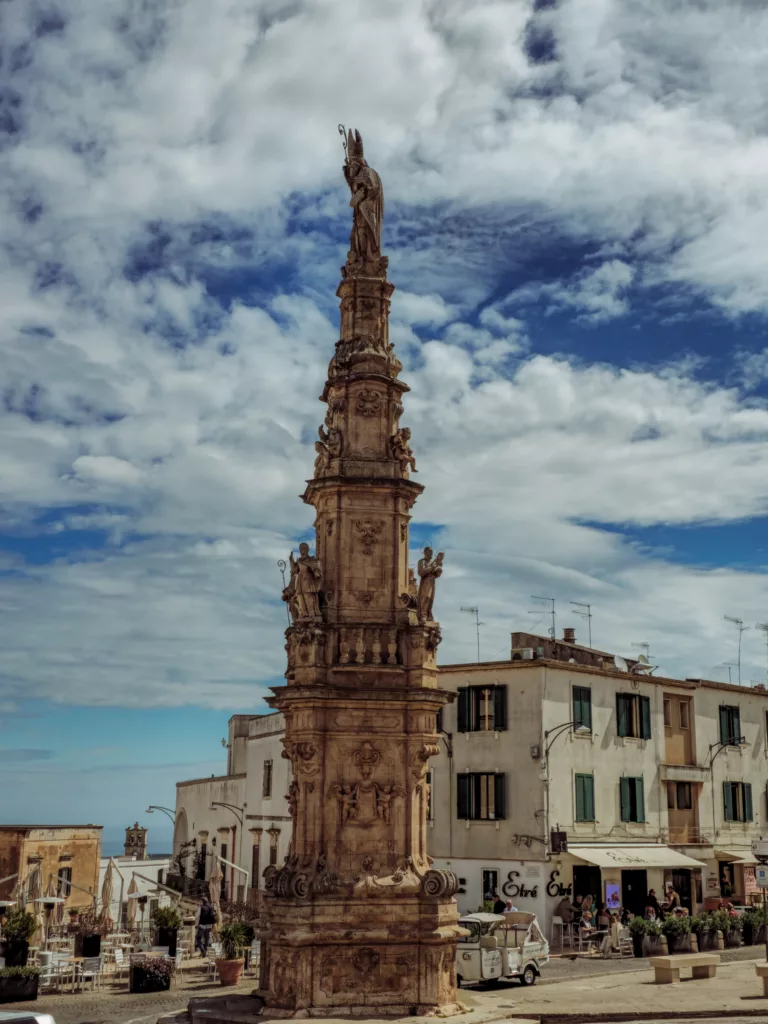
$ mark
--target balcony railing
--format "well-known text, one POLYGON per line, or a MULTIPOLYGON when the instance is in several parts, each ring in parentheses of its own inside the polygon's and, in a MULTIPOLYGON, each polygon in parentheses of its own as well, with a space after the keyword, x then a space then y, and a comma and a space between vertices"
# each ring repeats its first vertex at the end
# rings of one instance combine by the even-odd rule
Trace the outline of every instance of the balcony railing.
POLYGON ((661 831, 664 841, 671 845, 713 845, 713 836, 709 833, 703 832, 697 825, 684 825, 680 826, 673 826, 661 831))

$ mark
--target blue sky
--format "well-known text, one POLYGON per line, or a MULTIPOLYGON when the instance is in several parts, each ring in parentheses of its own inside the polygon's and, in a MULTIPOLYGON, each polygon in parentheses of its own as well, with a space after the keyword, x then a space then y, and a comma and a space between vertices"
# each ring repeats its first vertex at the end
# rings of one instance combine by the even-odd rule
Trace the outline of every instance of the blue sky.
POLYGON ((664 673, 727 679, 737 637, 725 614, 744 618, 743 680, 764 680, 768 665, 760 623, 768 619, 768 340, 768 182, 766 12, 749 3, 589 0, 332 3, 321 0, 148 1, 35 0, 0 7, 0 370, 0 819, 104 823, 110 843, 137 817, 150 825, 154 850, 168 847, 167 819, 143 815, 148 803, 173 805, 175 781, 222 771, 228 715, 265 710, 264 694, 283 677, 285 616, 277 561, 311 531, 312 513, 298 498, 313 463, 322 385, 339 326, 335 293, 350 224, 337 122, 359 128, 386 191, 384 241, 395 286, 391 330, 411 391, 405 403, 425 492, 414 510, 413 559, 426 541, 447 552, 436 608, 443 625, 443 662, 475 657, 475 628, 461 605, 481 607, 483 658, 506 656, 511 629, 547 628, 531 594, 556 598, 559 628, 575 624, 570 601, 592 604, 594 643, 627 654, 645 640, 664 673))

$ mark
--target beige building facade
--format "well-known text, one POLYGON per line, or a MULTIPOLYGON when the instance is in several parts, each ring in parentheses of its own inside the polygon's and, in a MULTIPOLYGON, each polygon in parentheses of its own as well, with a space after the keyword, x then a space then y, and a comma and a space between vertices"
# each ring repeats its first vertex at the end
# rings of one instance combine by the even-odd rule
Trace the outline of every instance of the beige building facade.
POLYGON ((35 826, 31 825, 0 825, 0 880, 0 899, 7 899, 16 884, 26 885, 35 870, 40 868, 44 890, 52 877, 61 896, 65 898, 67 907, 88 907, 98 891, 102 833, 102 826, 90 825, 35 826))
MULTIPOLYGON (((263 871, 269 865, 282 865, 287 854, 291 833, 291 821, 287 799, 291 781, 290 763, 283 755, 284 720, 279 713, 262 715, 235 715, 229 720, 226 775, 177 782, 173 855, 177 859, 183 847, 189 851, 184 864, 186 878, 204 882, 210 878, 214 853, 231 865, 222 862, 222 898, 230 900, 253 900, 257 891, 264 886, 263 871)), ((171 884, 181 884, 172 871, 171 884)))
POLYGON ((437 864, 454 871, 463 882, 458 898, 461 912, 473 911, 494 891, 521 909, 532 909, 548 925, 554 908, 563 896, 586 895, 642 913, 649 887, 660 895, 671 882, 692 913, 724 896, 736 902, 750 902, 756 895, 751 842, 767 829, 766 820, 768 692, 702 680, 670 680, 649 675, 643 667, 579 645, 513 633, 513 661, 441 667, 441 685, 456 692, 458 700, 441 714, 441 755, 432 764, 429 849, 437 864))

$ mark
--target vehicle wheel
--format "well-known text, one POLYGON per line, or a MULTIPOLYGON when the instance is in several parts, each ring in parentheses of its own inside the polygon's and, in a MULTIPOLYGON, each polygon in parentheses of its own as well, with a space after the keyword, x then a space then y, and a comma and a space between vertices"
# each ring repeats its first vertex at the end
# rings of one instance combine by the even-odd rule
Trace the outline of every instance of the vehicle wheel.
POLYGON ((531 986, 535 984, 537 979, 537 974, 532 966, 528 965, 524 970, 520 978, 521 985, 526 986, 531 986))

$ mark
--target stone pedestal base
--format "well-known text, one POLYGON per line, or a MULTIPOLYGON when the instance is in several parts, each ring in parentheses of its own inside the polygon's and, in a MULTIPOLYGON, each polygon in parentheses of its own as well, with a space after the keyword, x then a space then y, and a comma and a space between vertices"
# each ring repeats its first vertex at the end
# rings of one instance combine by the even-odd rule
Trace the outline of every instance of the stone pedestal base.
POLYGON ((352 901, 346 898, 318 897, 304 904, 271 899, 268 906, 269 927, 263 938, 259 994, 265 999, 265 1017, 353 1017, 426 1015, 439 1011, 442 1017, 462 1010, 456 999, 455 947, 457 924, 456 905, 454 899, 430 900, 416 896, 352 901))

